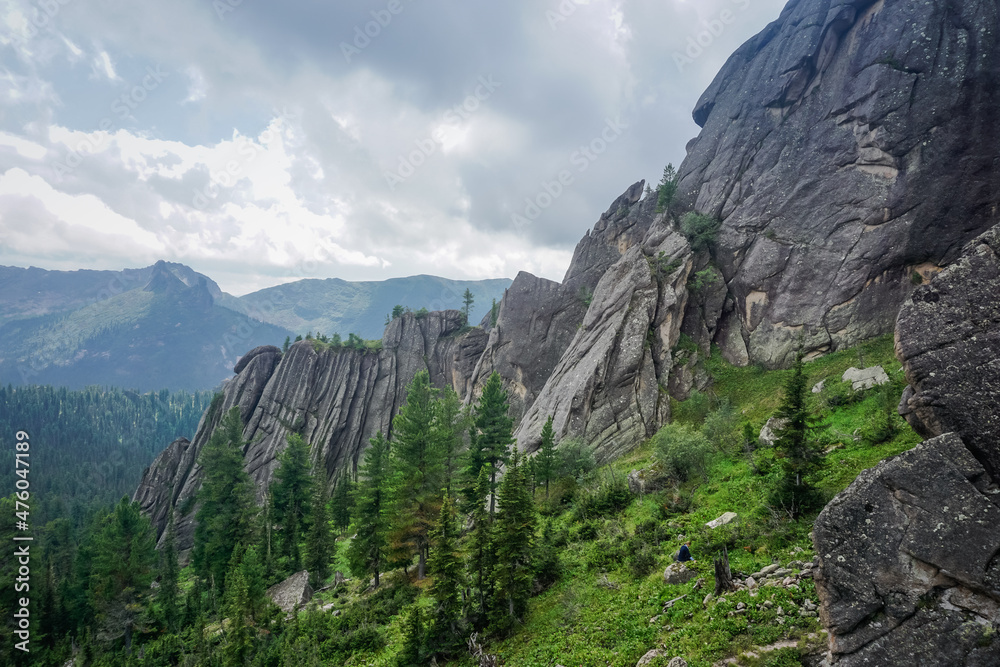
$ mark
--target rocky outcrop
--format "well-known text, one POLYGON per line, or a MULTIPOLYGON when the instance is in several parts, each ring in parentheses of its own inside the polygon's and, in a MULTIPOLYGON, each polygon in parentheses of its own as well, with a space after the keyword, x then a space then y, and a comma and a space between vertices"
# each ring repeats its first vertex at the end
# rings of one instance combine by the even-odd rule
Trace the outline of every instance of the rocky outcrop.
POLYGON ((296 343, 283 356, 277 347, 258 347, 243 357, 237 365, 238 372, 202 420, 193 442, 173 442, 146 471, 134 496, 162 536, 170 506, 178 506, 178 548, 190 549, 193 532, 194 499, 202 480, 197 458, 223 415, 233 406, 239 406, 244 425, 246 469, 257 484, 258 500, 262 500, 273 476, 277 461, 290 433, 300 433, 310 445, 312 460, 325 468, 331 479, 338 470, 353 469, 369 439, 378 432, 389 433, 392 419, 405 399, 405 389, 419 370, 428 369, 434 386, 466 390, 473 371, 471 360, 480 357, 486 341, 482 331, 462 332, 464 324, 460 311, 441 311, 422 316, 407 314, 389 323, 379 350, 332 348, 309 340, 296 343))
POLYGON ((1000 374, 995 366, 1000 349, 1000 312, 994 296, 1000 288, 1000 263, 995 252, 1000 245, 1000 229, 991 230, 967 246, 961 258, 912 294, 899 313, 895 346, 910 384, 899 409, 930 440, 864 473, 821 512, 813 531, 819 562, 816 580, 822 604, 821 616, 830 633, 833 664, 839 667, 858 665, 1000 665, 1000 643, 993 637, 1000 620, 1000 505, 997 406, 1000 402, 1000 374))
POLYGON ((731 361, 779 366, 790 362, 801 340, 808 352, 831 351, 892 330, 898 308, 911 292, 916 275, 926 277, 956 259, 964 243, 996 222, 1000 195, 1000 53, 1000 21, 994 0, 911 2, 907 0, 799 0, 788 4, 779 19, 741 47, 729 60, 695 107, 694 118, 703 129, 690 146, 682 167, 676 211, 695 209, 724 221, 713 256, 727 284, 728 298, 705 314, 705 326, 731 361))
MULTIPOLYGON (((553 416, 553 427, 558 438, 577 437, 593 448, 598 461, 610 460, 652 435, 669 417, 669 400, 666 388, 672 363, 671 350, 677 344, 687 296, 686 283, 691 266, 691 251, 684 237, 664 224, 652 224, 641 242, 632 246, 604 273, 594 290, 592 300, 580 328, 515 433, 521 448, 532 452, 540 442, 540 430, 549 416, 553 416)), ((632 207, 641 213, 651 214, 652 198, 632 207)))
POLYGON ((948 434, 929 441, 864 473, 822 511, 813 528, 819 564, 815 577, 821 602, 820 616, 829 633, 834 666, 843 667, 858 665, 984 665, 1000 664, 1000 642, 994 640, 993 629, 1000 621, 1000 543, 995 526, 1000 525, 1000 498, 992 477, 970 453, 957 435, 948 434))
POLYGON ((967 246, 962 257, 927 284, 919 287, 901 310, 897 325, 896 352, 903 364, 909 386, 900 405, 900 411, 917 431, 928 438, 950 431, 958 433, 976 457, 994 477, 1000 478, 1000 412, 997 407, 1000 394, 1000 304, 996 296, 1000 288, 1000 227, 995 227, 967 246))
POLYGON ((501 301, 496 324, 490 328, 485 350, 478 360, 466 398, 470 403, 477 399, 490 374, 495 371, 504 379, 513 418, 518 421, 531 406, 576 333, 587 310, 586 293, 567 284, 561 284, 520 271, 501 301))

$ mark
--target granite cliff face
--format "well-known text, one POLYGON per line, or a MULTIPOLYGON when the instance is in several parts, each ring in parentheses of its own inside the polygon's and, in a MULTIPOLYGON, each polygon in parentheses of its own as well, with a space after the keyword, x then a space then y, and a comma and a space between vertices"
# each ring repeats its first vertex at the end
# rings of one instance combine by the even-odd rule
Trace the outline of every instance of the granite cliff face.
POLYGON ((263 498, 289 433, 300 433, 310 444, 313 461, 325 468, 332 479, 334 472, 357 465, 358 457, 375 432, 388 433, 391 419, 405 398, 405 389, 418 370, 428 369, 433 384, 464 389, 486 342, 484 333, 476 329, 462 334, 463 322, 460 311, 442 311, 419 317, 408 313, 387 326, 380 351, 319 348, 309 341, 296 342, 285 354, 271 346, 256 348, 244 356, 235 368, 237 375, 226 385, 220 402, 206 413, 192 442, 176 440, 148 468, 134 496, 162 535, 171 504, 188 510, 178 520, 178 544, 184 550, 192 545, 193 498, 201 483, 201 470, 196 460, 223 415, 233 406, 239 406, 244 428, 246 468, 257 485, 259 501, 263 498))
POLYGON ((956 259, 963 245, 996 222, 1000 190, 1000 11, 993 0, 934 1, 890 0, 791 0, 777 20, 743 46, 729 60, 695 107, 694 119, 703 128, 680 168, 679 210, 695 209, 724 221, 713 258, 726 279, 727 299, 708 313, 708 328, 730 361, 787 365, 802 339, 808 353, 834 350, 892 330, 898 308, 910 293, 914 274, 930 275, 956 259))
POLYGON ((239 361, 219 403, 205 416, 193 441, 179 440, 171 444, 146 472, 135 496, 162 534, 171 504, 187 510, 178 522, 180 546, 191 546, 194 497, 202 481, 197 459, 224 412, 238 404, 244 427, 246 468, 258 485, 258 500, 263 499, 289 432, 300 433, 310 445, 313 459, 333 478, 338 471, 355 467, 370 437, 388 430, 405 397, 405 389, 419 370, 428 370, 434 387, 450 386, 469 403, 476 401, 490 373, 499 372, 508 390, 520 447, 530 452, 537 446, 541 424, 553 414, 558 437, 580 437, 603 461, 640 443, 668 419, 669 409, 666 391, 672 366, 671 349, 677 342, 686 302, 686 279, 693 263, 687 242, 655 208, 653 198, 641 199, 644 183, 640 180, 619 197, 580 243, 562 284, 520 273, 501 301, 495 324, 488 316, 482 328, 465 328, 459 311, 433 312, 422 318, 409 313, 388 324, 379 351, 333 350, 304 341, 294 345, 284 355, 275 347, 256 348, 239 361))
POLYGON ((1000 623, 1000 475, 1000 446, 997 411, 1000 400, 1000 311, 995 296, 1000 287, 1000 226, 969 243, 960 258, 926 285, 918 287, 900 311, 896 332, 898 354, 910 383, 899 410, 924 435, 933 439, 864 473, 821 512, 813 532, 820 563, 816 581, 822 603, 821 616, 830 633, 833 664, 839 667, 858 665, 1000 665, 1000 645, 992 632, 1000 623))

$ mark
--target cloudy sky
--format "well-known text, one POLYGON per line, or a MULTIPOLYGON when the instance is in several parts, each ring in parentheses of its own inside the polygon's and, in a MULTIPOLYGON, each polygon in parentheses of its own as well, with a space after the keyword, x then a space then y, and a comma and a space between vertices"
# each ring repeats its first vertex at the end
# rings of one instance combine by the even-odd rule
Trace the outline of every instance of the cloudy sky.
POLYGON ((579 238, 620 193, 641 177, 655 184, 667 162, 680 163, 686 142, 698 133, 689 112, 731 51, 779 15, 784 0, 327 0, 0 0, 0 264, 58 269, 140 267, 162 259, 186 263, 236 295, 304 277, 369 280, 426 273, 461 279, 513 277, 519 269, 560 280, 579 238))

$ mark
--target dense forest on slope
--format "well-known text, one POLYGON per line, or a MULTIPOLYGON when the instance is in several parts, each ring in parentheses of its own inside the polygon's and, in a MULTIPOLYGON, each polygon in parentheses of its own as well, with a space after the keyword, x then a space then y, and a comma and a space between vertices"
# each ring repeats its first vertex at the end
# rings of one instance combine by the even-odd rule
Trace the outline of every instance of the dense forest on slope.
MULTIPOLYGON (((18 431, 28 432, 32 444, 30 478, 33 493, 45 506, 34 508, 33 515, 36 523, 64 516, 74 506, 78 512, 85 506, 106 505, 133 491, 142 472, 162 449, 163 444, 179 437, 192 437, 211 398, 209 391, 195 393, 162 391, 144 394, 113 388, 89 387, 80 391, 44 386, 9 387, 0 387, 0 430, 6 442, 18 431)), ((14 449, 12 444, 0 452, 3 469, 0 475, 0 489, 13 490, 15 480, 14 449)))
MULTIPOLYGON (((199 459, 206 473, 195 504, 180 509, 171 526, 185 514, 197 517, 194 550, 178 555, 171 528, 157 554, 151 524, 127 498, 96 515, 75 535, 59 522, 40 532, 35 571, 44 573, 31 662, 6 652, 5 664, 62 664, 76 647, 79 665, 349 665, 502 664, 517 665, 588 664, 632 665, 650 649, 662 648, 664 657, 683 656, 692 667, 705 667, 742 653, 763 645, 772 649, 754 664, 793 665, 819 641, 808 532, 820 506, 865 468, 913 446, 919 439, 891 409, 901 389, 901 376, 888 338, 783 371, 731 367, 716 354, 702 362, 712 378, 711 388, 673 406, 676 419, 640 448, 598 469, 587 449, 572 441, 555 442, 547 429, 541 451, 526 459, 513 452, 506 395, 495 375, 472 410, 463 409, 453 392, 432 388, 425 373, 417 373, 389 440, 378 435, 367 449, 356 479, 340 477, 332 488, 316 473, 302 438, 291 435, 265 503, 259 507, 243 463, 239 412, 228 412, 199 459), (265 592, 269 586, 305 569, 317 594, 307 606, 289 614, 278 609, 265 592), (735 580, 780 564, 782 577, 708 599, 715 573, 712 563, 727 548, 735 580), (890 383, 858 392, 840 377, 849 366, 882 364, 890 383), (681 543, 690 539, 697 562, 688 564, 689 580, 667 582, 661 573, 681 543), (756 435, 774 414, 786 415, 793 427, 777 428, 770 444, 756 435), (704 524, 731 510, 738 520, 713 530, 704 524)), ((2 540, 13 534, 13 500, 4 498, 2 540)))

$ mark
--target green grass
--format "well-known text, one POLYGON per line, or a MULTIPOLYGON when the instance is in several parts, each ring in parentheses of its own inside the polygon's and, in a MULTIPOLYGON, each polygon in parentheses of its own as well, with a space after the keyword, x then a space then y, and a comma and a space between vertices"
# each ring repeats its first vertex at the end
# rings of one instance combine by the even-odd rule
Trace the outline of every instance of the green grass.
MULTIPOLYGON (((633 469, 655 467, 653 447, 649 442, 589 474, 582 482, 553 485, 551 502, 543 503, 544 492, 539 489, 535 498, 545 509, 541 523, 550 522, 560 548, 561 578, 531 601, 526 621, 511 637, 487 640, 487 650, 499 656, 503 664, 524 667, 563 665, 610 665, 631 667, 650 649, 663 648, 669 657, 682 656, 691 667, 706 667, 731 656, 747 667, 788 667, 799 664, 800 648, 784 647, 751 658, 741 654, 779 641, 820 643, 818 619, 787 615, 781 623, 776 609, 818 600, 813 582, 805 580, 798 591, 775 587, 732 593, 704 604, 704 598, 714 585, 713 559, 726 546, 734 573, 750 574, 773 562, 808 561, 814 556, 809 535, 816 513, 795 522, 768 508, 767 499, 776 474, 755 474, 742 451, 716 451, 704 474, 633 500, 622 510, 598 515, 556 502, 561 495, 576 493, 578 506, 585 494, 592 503, 633 469), (703 584, 666 585, 661 575, 682 541, 691 539, 694 565, 703 584), (633 554, 643 549, 654 557, 647 575, 635 575, 633 554), (712 531, 703 525, 727 511, 738 512, 739 520, 712 531), (683 598, 665 612, 662 605, 676 598, 683 598), (748 606, 745 613, 735 614, 739 602, 748 606)), ((810 386, 825 379, 825 391, 809 395, 814 418, 824 426, 816 434, 828 449, 825 467, 814 481, 827 499, 848 486, 859 472, 918 443, 920 439, 902 420, 893 415, 894 435, 878 445, 866 439, 873 419, 902 391, 902 372, 893 356, 891 337, 886 337, 805 364, 810 386), (848 367, 881 364, 893 380, 891 395, 883 395, 876 389, 856 395, 841 386, 840 377, 848 367)), ((713 379, 712 386, 690 402, 674 403, 674 418, 698 427, 705 415, 725 400, 756 430, 778 409, 788 371, 732 367, 716 353, 704 362, 713 379)), ((401 642, 405 609, 382 627, 387 646, 376 654, 354 655, 345 665, 391 665, 401 642)), ((368 595, 356 580, 336 603, 346 606, 368 595)), ((756 466, 766 469, 773 461, 772 452, 763 448, 757 455, 756 466)), ((416 602, 430 611, 427 579, 417 586, 422 591, 416 602)), ((348 572, 342 558, 346 540, 339 541, 336 568, 348 572)), ((448 664, 472 667, 471 658, 464 657, 448 664)))

